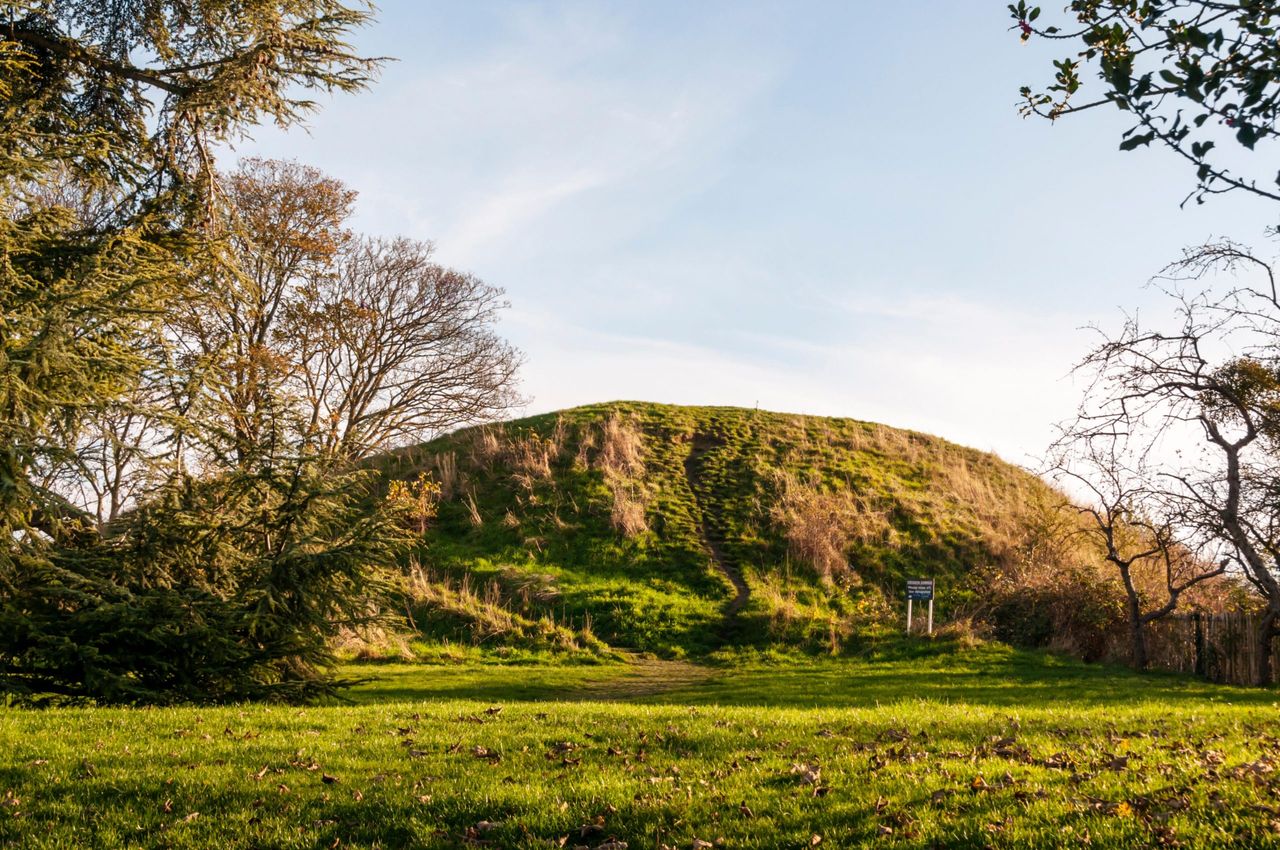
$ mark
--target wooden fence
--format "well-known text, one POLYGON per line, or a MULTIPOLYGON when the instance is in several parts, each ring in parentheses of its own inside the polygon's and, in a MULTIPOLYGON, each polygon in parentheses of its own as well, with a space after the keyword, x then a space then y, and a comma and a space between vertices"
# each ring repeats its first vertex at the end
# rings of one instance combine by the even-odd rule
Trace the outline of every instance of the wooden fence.
MULTIPOLYGON (((1241 685, 1254 685, 1258 655, 1258 617, 1241 611, 1215 614, 1199 613, 1172 615, 1149 624, 1147 630, 1148 655, 1151 669, 1175 671, 1197 675, 1214 682, 1241 685)), ((1280 660, 1280 644, 1272 640, 1273 659, 1280 660)))

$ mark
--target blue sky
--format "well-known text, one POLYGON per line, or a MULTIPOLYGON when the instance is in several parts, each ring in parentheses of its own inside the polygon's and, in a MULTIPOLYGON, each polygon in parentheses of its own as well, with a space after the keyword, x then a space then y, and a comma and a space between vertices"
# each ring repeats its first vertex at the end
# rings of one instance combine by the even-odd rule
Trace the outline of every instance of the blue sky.
POLYGON ((1261 203, 1235 195, 1179 210, 1192 176, 1164 152, 1119 153, 1120 114, 1088 113, 1052 126, 1017 116, 1018 86, 1046 79, 1050 55, 1008 33, 1005 2, 734 2, 536 3, 384 1, 376 24, 357 37, 360 50, 397 58, 367 94, 327 98, 307 131, 262 129, 236 153, 297 158, 338 176, 360 192, 356 227, 366 232, 434 240, 440 259, 505 288, 512 303, 501 330, 528 355, 523 380, 531 412, 617 398, 734 405, 867 419, 924 430, 1028 463, 1046 446, 1053 422, 1070 414, 1077 392, 1066 374, 1094 338, 1082 326, 1117 323, 1120 307, 1137 308, 1155 297, 1142 284, 1184 246, 1220 235, 1258 243, 1273 214, 1261 203))

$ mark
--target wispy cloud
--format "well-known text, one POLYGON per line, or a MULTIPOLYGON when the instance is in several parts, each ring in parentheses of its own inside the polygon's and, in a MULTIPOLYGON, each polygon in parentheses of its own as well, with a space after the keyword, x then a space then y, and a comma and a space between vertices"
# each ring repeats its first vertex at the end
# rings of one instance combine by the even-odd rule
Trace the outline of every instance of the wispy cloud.
MULTIPOLYGON (((413 61, 393 64, 373 95, 318 115, 311 150, 361 191, 360 218, 366 229, 435 239, 444 258, 462 265, 498 270, 546 250, 600 249, 626 239, 719 176, 721 153, 745 124, 742 115, 771 86, 784 64, 779 52, 740 42, 745 37, 731 26, 711 39, 673 39, 657 50, 635 31, 645 18, 626 17, 598 4, 514 8, 488 22, 497 26, 480 51, 459 53, 427 67, 413 61)), ((298 141, 267 132, 257 146, 275 153, 293 148, 298 141)))
POLYGON ((554 314, 521 311, 513 324, 532 341, 526 383, 534 411, 602 400, 602 387, 609 398, 634 398, 677 403, 757 405, 767 409, 855 417, 941 434, 959 442, 995 451, 1016 462, 1034 464, 1052 436, 1052 423, 1070 413, 1076 392, 1063 367, 1087 341, 1082 335, 1064 331, 1050 320, 1011 323, 999 311, 957 302, 950 313, 932 308, 905 314, 922 323, 915 333, 883 338, 809 340, 788 334, 748 334, 750 344, 737 348, 636 334, 621 334, 571 323, 554 314), (953 314, 970 317, 947 331, 945 327, 953 314))
POLYGON ((817 16, 776 4, 669 4, 656 15, 650 5, 588 2, 449 4, 430 10, 408 1, 385 5, 376 51, 403 56, 370 95, 338 100, 317 117, 311 137, 264 132, 253 152, 298 157, 336 174, 361 191, 358 228, 435 240, 439 258, 506 288, 514 306, 501 331, 529 353, 525 382, 538 410, 625 396, 688 403, 721 403, 853 416, 926 430, 1021 460, 1037 453, 1075 400, 1066 372, 1093 339, 1076 328, 1111 311, 1194 223, 1187 212, 1181 232, 1131 193, 1100 209, 1094 200, 1121 179, 1097 157, 1080 155, 1081 138, 1065 127, 1017 145, 1010 133, 1031 133, 1000 93, 1018 66, 996 54, 1009 40, 955 4, 933 4, 924 28, 914 7, 881 3, 874 12, 832 2, 817 16), (941 79, 926 54, 965 63, 971 74, 941 79), (1029 193, 1025 176, 1049 161, 1062 165, 1035 190, 1029 193), (1095 248, 1123 230, 1123 248, 1095 256, 1095 248), (927 109, 902 92, 927 90, 939 94, 927 109), (1158 255, 1138 260, 1134 244, 1158 255))

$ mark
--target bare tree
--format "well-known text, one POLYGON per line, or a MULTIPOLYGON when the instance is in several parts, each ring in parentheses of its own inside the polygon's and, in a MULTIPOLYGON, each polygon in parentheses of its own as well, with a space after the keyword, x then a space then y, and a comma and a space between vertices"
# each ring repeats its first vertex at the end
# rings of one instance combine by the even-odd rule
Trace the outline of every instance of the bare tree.
POLYGON ((293 162, 248 159, 223 179, 227 206, 226 254, 206 263, 205 284, 191 300, 179 306, 171 322, 175 346, 184 353, 184 369, 200 382, 202 398, 196 406, 206 417, 223 420, 226 447, 210 446, 215 453, 226 450, 229 462, 241 465, 265 443, 265 435, 279 424, 271 420, 281 415, 282 390, 294 365, 282 358, 274 343, 283 315, 298 298, 302 284, 327 270, 340 249, 351 237, 344 224, 350 214, 356 193, 316 169, 293 162), (201 375, 217 376, 211 380, 200 380, 201 375))
POLYGON ((1077 510, 1089 518, 1087 532, 1097 541, 1106 561, 1116 569, 1125 593, 1132 665, 1141 670, 1149 666, 1146 626, 1175 612, 1185 591, 1226 573, 1228 560, 1213 566, 1180 542, 1176 502, 1172 506, 1152 484, 1151 472, 1141 456, 1129 457, 1125 436, 1110 432, 1097 432, 1086 429, 1081 432, 1065 431, 1057 446, 1057 461, 1051 473, 1060 480, 1066 479, 1088 493, 1088 502, 1077 510))
POLYGON ((265 451, 301 452, 342 464, 455 426, 493 418, 517 401, 515 387, 520 355, 493 331, 505 303, 502 290, 432 261, 432 244, 402 238, 386 240, 355 237, 346 227, 356 195, 337 180, 298 163, 251 159, 226 178, 229 228, 226 255, 214 262, 206 297, 191 300, 170 325, 194 390, 190 403, 193 414, 220 422, 221 441, 207 447, 216 463, 242 465, 265 451))
POLYGON ((116 518, 141 495, 152 481, 153 457, 149 452, 149 440, 157 433, 152 418, 144 408, 125 403, 104 411, 85 424, 80 435, 80 443, 75 452, 75 461, 62 468, 60 489, 97 518, 100 528, 116 518))
POLYGON ((355 459, 382 448, 422 439, 461 424, 492 418, 517 402, 514 386, 520 355, 492 331, 499 311, 506 306, 502 291, 474 277, 434 263, 432 244, 400 238, 391 240, 364 239, 353 242, 338 255, 332 269, 311 278, 288 307, 276 335, 276 346, 295 367, 293 375, 303 415, 299 432, 326 455, 355 459))
POLYGON ((1176 309, 1176 319, 1168 329, 1152 329, 1131 317, 1119 334, 1106 339, 1080 366, 1095 377, 1071 433, 1076 440, 1124 439, 1147 467, 1142 477, 1144 492, 1178 517, 1178 533, 1212 560, 1237 562, 1243 578, 1260 594, 1264 607, 1259 625, 1256 682, 1267 685, 1274 679, 1271 645, 1280 617, 1280 307, 1272 266, 1235 242, 1219 242, 1188 251, 1161 276, 1176 309), (1236 275, 1237 283, 1223 295, 1203 291, 1189 296, 1169 286, 1182 287, 1219 271, 1236 275), (1253 282, 1238 283, 1247 274, 1253 282))

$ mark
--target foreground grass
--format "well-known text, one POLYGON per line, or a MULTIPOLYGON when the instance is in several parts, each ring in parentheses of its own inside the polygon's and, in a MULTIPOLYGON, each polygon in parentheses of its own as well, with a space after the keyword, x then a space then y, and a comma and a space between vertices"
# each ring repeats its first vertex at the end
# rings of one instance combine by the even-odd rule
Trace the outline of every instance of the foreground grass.
POLYGON ((1041 655, 990 649, 958 656, 897 662, 743 663, 715 670, 655 661, 636 665, 383 667, 364 671, 385 678, 356 692, 356 707, 0 711, 0 845, 28 847, 454 847, 477 841, 496 847, 695 847, 700 840, 730 847, 1020 847, 1101 846, 1280 847, 1280 733, 1273 693, 1217 688, 1189 681, 1071 664, 1041 655))

